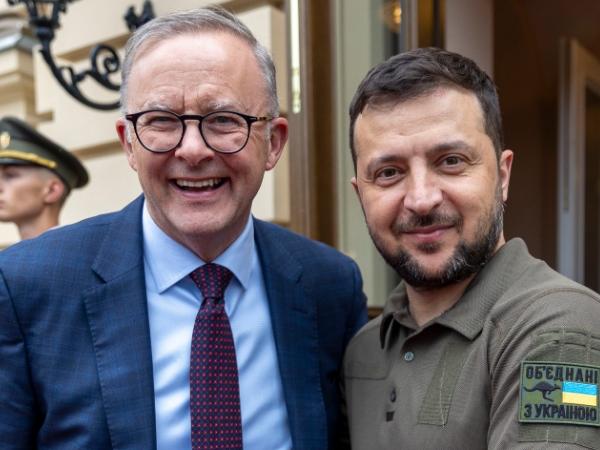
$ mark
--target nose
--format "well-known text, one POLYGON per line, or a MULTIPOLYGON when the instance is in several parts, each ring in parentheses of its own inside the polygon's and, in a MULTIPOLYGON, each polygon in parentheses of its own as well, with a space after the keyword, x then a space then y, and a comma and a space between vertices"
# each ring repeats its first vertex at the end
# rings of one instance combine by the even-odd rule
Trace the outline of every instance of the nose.
POLYGON ((408 210, 417 215, 425 215, 431 212, 441 204, 443 199, 443 194, 438 181, 434 175, 425 170, 418 170, 410 173, 407 180, 406 186, 406 190, 404 198, 404 207, 408 210))
POLYGON ((185 161, 191 166, 195 166, 204 160, 214 158, 215 152, 207 146, 201 134, 197 121, 192 121, 187 123, 182 140, 179 146, 175 149, 174 154, 176 157, 185 161))

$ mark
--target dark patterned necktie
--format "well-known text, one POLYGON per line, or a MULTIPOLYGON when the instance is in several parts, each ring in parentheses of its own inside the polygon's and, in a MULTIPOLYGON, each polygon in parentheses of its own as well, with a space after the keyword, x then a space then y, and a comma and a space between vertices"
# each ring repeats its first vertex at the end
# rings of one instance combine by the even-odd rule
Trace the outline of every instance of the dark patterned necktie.
POLYGON ((196 315, 192 339, 190 367, 190 401, 192 449, 196 450, 219 449, 243 449, 239 390, 238 374, 235 350, 230 324, 224 308, 224 292, 233 274, 226 268, 211 262, 199 268, 190 275, 204 296, 204 301, 196 315))

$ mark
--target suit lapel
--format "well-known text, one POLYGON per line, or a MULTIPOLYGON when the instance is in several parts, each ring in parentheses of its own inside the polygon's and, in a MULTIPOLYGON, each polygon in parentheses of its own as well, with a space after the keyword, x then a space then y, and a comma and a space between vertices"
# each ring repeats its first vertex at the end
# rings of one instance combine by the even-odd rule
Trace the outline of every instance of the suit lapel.
POLYGON ((298 450, 306 448, 327 448, 327 423, 320 378, 317 311, 315 300, 306 296, 300 280, 304 268, 285 247, 285 243, 271 235, 267 225, 255 219, 255 236, 269 303, 279 365, 287 408, 294 449, 298 450))
POLYGON ((120 213, 110 226, 92 268, 104 283, 84 293, 84 302, 95 351, 103 401, 113 449, 156 449, 152 361, 144 276, 141 218, 142 197, 120 213))

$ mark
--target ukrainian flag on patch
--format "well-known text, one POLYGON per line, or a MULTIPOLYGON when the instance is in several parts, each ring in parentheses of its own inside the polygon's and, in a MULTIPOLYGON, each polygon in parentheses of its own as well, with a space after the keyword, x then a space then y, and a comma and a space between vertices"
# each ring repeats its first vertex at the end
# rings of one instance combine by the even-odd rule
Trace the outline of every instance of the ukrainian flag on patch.
POLYGON ((598 400, 598 392, 597 385, 576 382, 564 381, 562 388, 562 402, 566 404, 575 404, 591 406, 597 406, 598 400))

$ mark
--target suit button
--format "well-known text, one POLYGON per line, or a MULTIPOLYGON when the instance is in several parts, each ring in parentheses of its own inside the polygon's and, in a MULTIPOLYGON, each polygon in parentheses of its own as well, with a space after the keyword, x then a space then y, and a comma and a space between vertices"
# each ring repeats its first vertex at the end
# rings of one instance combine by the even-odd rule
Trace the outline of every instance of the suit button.
POLYGON ((404 355, 404 359, 406 362, 410 362, 413 361, 415 356, 413 352, 409 351, 407 351, 404 355))
POLYGON ((396 401, 396 392, 395 388, 392 388, 389 398, 392 403, 396 401))

